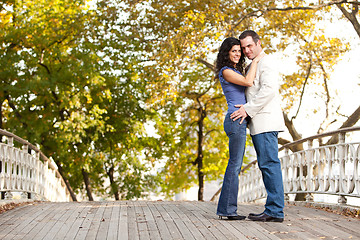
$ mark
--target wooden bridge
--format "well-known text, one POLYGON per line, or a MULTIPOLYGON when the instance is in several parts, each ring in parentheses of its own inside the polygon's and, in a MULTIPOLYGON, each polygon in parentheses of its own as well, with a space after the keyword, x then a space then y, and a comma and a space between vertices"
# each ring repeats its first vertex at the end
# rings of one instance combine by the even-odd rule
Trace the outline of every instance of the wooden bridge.
MULTIPOLYGON (((350 217, 317 209, 300 206, 285 206, 285 219, 284 223, 256 222, 248 220, 237 221, 221 220, 215 215, 216 203, 212 202, 182 201, 114 201, 112 202, 66 202, 62 203, 44 202, 36 202, 10 210, 0 214, 0 239, 4 240, 17 239, 30 239, 34 240, 41 239, 68 239, 85 240, 97 239, 101 240, 108 239, 149 239, 153 240, 160 239, 170 240, 175 239, 297 239, 360 239, 360 218, 350 217)), ((251 212, 259 212, 263 211, 263 206, 254 204, 240 204, 238 212, 246 215, 251 212)))
MULTIPOLYGON (((360 207, 354 208, 347 205, 347 198, 360 200, 360 142, 346 142, 345 138, 348 133, 359 131, 360 127, 353 127, 306 138, 286 145, 281 148, 286 153, 281 157, 285 196, 288 203, 285 208, 285 221, 281 223, 219 220, 216 215, 216 204, 219 191, 215 194, 210 202, 184 201, 124 201, 102 202, 72 202, 63 179, 52 162, 33 145, 13 134, 0 129, 0 135, 4 136, 7 142, 0 142, 0 188, 1 196, 0 205, 13 201, 13 192, 21 192, 22 201, 31 201, 26 204, 0 214, 0 239, 125 239, 234 239, 360 239, 360 207), (330 212, 320 208, 292 205, 294 194, 302 193, 306 195, 306 203, 315 207, 314 194, 338 195, 338 204, 333 205, 338 213, 330 212), (289 153, 295 145, 306 143, 307 147, 303 150, 289 153), (329 143, 323 146, 324 138, 330 138, 329 143), (339 213, 351 210, 351 216, 339 213), (21 145, 21 149, 15 145, 14 141, 21 145)), ((250 203, 265 197, 266 193, 261 182, 261 175, 254 161, 242 169, 238 213, 247 215, 251 212, 263 212, 263 206, 250 203)))

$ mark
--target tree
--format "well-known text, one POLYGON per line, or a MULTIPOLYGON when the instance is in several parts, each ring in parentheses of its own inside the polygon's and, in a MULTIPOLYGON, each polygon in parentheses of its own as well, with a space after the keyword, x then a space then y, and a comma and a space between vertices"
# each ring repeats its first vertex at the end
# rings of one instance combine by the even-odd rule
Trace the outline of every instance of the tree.
MULTIPOLYGON (((76 200, 76 193, 82 193, 84 188, 89 200, 93 199, 93 189, 100 195, 105 191, 103 185, 106 174, 103 159, 97 156, 108 154, 108 142, 116 145, 128 141, 128 133, 138 134, 142 131, 141 122, 149 114, 143 108, 141 103, 146 96, 142 89, 144 83, 136 79, 131 67, 115 66, 125 62, 137 65, 133 57, 129 56, 119 40, 122 31, 116 31, 116 21, 121 17, 104 1, 100 1, 94 10, 84 1, 57 0, 53 1, 35 0, 37 1, 9 1, 1 4, 1 49, 0 66, 5 70, 1 72, 1 127, 9 130, 31 142, 39 143, 41 150, 55 161, 72 195, 73 200, 76 200)), ((150 171, 137 164, 138 172, 150 171)), ((138 194, 131 194, 130 188, 129 197, 138 194)), ((134 162, 128 161, 129 167, 134 162)), ((128 144, 132 149, 134 144, 128 144)), ((121 171, 115 177, 121 176, 121 171)), ((132 158, 138 157, 133 153, 132 158)), ((140 179, 144 176, 139 174, 140 179)))
MULTIPOLYGON (((157 125, 159 135, 164 135, 164 146, 176 146, 176 150, 186 148, 188 154, 182 154, 171 147, 164 147, 169 151, 164 153, 167 157, 164 171, 168 172, 167 184, 173 189, 187 188, 197 178, 200 187, 198 199, 201 200, 201 185, 202 171, 195 177, 194 170, 188 164, 191 155, 201 170, 202 148, 202 121, 206 119, 214 125, 216 121, 219 131, 221 118, 207 115, 203 110, 209 99, 215 99, 221 92, 211 79, 213 75, 210 70, 218 47, 224 38, 230 36, 237 37, 242 30, 250 28, 256 30, 262 37, 262 42, 268 53, 284 52, 290 49, 296 54, 298 67, 295 72, 283 77, 281 89, 284 105, 284 115, 289 132, 294 140, 301 138, 301 133, 296 129, 294 121, 300 109, 303 97, 308 95, 304 89, 315 86, 324 102, 325 115, 324 120, 319 127, 319 132, 329 128, 333 117, 337 115, 336 111, 337 107, 328 88, 329 74, 341 55, 349 50, 349 44, 339 38, 327 37, 318 24, 330 11, 329 6, 335 5, 341 1, 320 2, 319 6, 311 5, 305 8, 301 7, 306 1, 242 1, 235 4, 230 1, 219 1, 203 2, 183 1, 158 1, 124 1, 123 11, 128 13, 127 20, 130 29, 134 29, 133 35, 143 40, 144 45, 152 49, 144 54, 146 65, 140 74, 143 79, 151 79, 152 105, 164 110, 160 114, 170 123, 165 127, 163 122, 157 125), (190 128, 197 129, 197 136, 191 132, 190 128), (198 124, 185 125, 185 122, 193 122, 198 124), (201 88, 208 89, 205 95, 201 88), (193 78, 188 78, 190 71, 193 78), (188 175, 188 179, 181 177, 188 175), (172 178, 168 175, 177 177, 172 178)), ((205 110, 225 112, 224 98, 222 99, 222 107, 215 109, 215 104, 205 110)), ((280 139, 280 143, 286 143, 291 140, 280 139)))
MULTIPOLYGON (((317 132, 320 133, 328 129, 330 125, 336 122, 338 117, 344 114, 339 114, 340 104, 336 106, 330 102, 336 97, 334 97, 328 88, 329 74, 333 69, 332 68, 336 62, 332 59, 338 59, 340 55, 349 50, 349 45, 347 44, 342 47, 339 39, 335 39, 335 43, 331 43, 334 39, 327 40, 323 35, 317 42, 317 44, 308 44, 309 46, 307 53, 308 57, 304 59, 298 59, 298 64, 306 64, 309 66, 301 69, 308 69, 304 72, 299 71, 291 76, 286 76, 292 79, 296 78, 304 79, 302 83, 298 84, 297 91, 301 93, 298 100, 299 104, 296 113, 290 118, 288 113, 284 115, 288 130, 294 140, 299 140, 301 136, 296 129, 293 120, 297 117, 303 99, 305 88, 310 86, 309 80, 316 77, 320 74, 320 79, 322 75, 324 83, 323 84, 325 95, 325 117, 317 132), (323 48, 325 42, 326 50, 321 54, 316 49, 323 48), (320 70, 320 73, 315 70, 320 70)), ((360 36, 360 25, 356 16, 359 14, 359 8, 360 2, 354 1, 332 0, 334 1, 320 1, 318 5, 306 5, 306 1, 302 1, 295 5, 289 5, 281 7, 264 7, 249 14, 252 15, 256 12, 261 12, 262 15, 271 12, 305 12, 307 13, 316 11, 325 16, 327 14, 332 14, 334 10, 334 7, 339 9, 343 15, 353 26, 358 36, 360 36)), ((341 128, 353 126, 360 118, 359 109, 360 105, 353 113, 346 117, 347 118, 341 126, 341 128)), ((330 139, 326 144, 335 143, 334 139, 330 139)), ((288 141, 280 138, 280 143, 287 143, 288 141)), ((287 96, 293 96, 295 91, 289 92, 287 96)), ((302 149, 302 146, 297 146, 297 149, 292 149, 295 151, 302 149)))

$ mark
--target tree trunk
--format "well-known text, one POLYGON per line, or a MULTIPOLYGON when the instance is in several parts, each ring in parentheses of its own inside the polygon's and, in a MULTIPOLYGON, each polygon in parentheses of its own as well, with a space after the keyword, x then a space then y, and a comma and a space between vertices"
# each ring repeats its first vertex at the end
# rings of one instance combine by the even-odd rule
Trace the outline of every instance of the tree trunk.
POLYGON ((199 184, 198 197, 198 201, 205 201, 203 200, 204 184, 204 175, 202 171, 202 159, 200 164, 199 162, 198 169, 199 184))
MULTIPOLYGON (((0 105, 0 129, 3 129, 3 123, 2 116, 3 118, 2 108, 3 100, 1 100, 0 105)), ((0 133, 0 144, 2 141, 2 136, 0 133)), ((0 161, 0 173, 1 171, 1 165, 2 165, 0 161)))
MULTIPOLYGON (((3 116, 2 111, 2 107, 3 101, 1 101, 0 104, 0 129, 3 129, 3 122, 2 118, 3 116)), ((0 135, 0 143, 2 140, 2 135, 0 135)))
POLYGON ((295 196, 294 202, 295 201, 306 201, 306 193, 297 193, 295 196))
POLYGON ((78 202, 77 201, 77 199, 75 194, 72 188, 71 188, 70 184, 68 180, 64 175, 62 170, 62 166, 56 162, 55 162, 58 168, 58 170, 64 181, 69 192, 72 199, 72 201, 78 202))
MULTIPOLYGON (((285 113, 283 113, 285 124, 288 130, 294 141, 298 140, 302 138, 301 134, 298 133, 293 123, 293 121, 291 121, 285 113)), ((303 150, 303 144, 299 144, 290 148, 291 151, 293 152, 297 152, 303 150)), ((295 201, 305 201, 305 194, 301 193, 297 193, 295 197, 295 201)), ((298 175, 300 173, 300 169, 298 167, 297 171, 298 175)), ((307 174, 307 172, 305 171, 303 173, 305 177, 307 174)))
POLYGON ((82 173, 86 189, 87 194, 89 201, 93 201, 92 192, 90 184, 89 176, 88 175, 88 171, 87 173, 83 167, 82 169, 82 173))
MULTIPOLYGON (((359 120, 360 118, 360 105, 342 125, 340 128, 345 128, 354 126, 359 120)), ((334 135, 334 136, 329 139, 329 141, 324 145, 328 145, 335 144, 339 141, 339 137, 338 135, 334 135)))
POLYGON ((196 161, 198 168, 198 180, 199 184, 198 195, 198 201, 203 201, 204 183, 204 174, 202 170, 203 170, 203 151, 202 147, 203 141, 203 121, 206 116, 205 110, 200 107, 199 112, 200 110, 200 118, 198 122, 199 131, 198 132, 198 152, 196 161))
MULTIPOLYGON (((298 140, 302 138, 301 134, 298 133, 293 123, 293 121, 291 121, 285 113, 283 113, 285 124, 288 130, 294 141, 298 140)), ((303 146, 302 144, 298 144, 298 145, 292 147, 289 149, 293 152, 297 152, 303 150, 303 146)), ((279 138, 279 142, 281 142, 280 140, 279 138)))
POLYGON ((119 195, 118 187, 114 180, 114 166, 111 166, 109 170, 107 172, 108 177, 109 175, 110 185, 116 201, 120 200, 119 195))

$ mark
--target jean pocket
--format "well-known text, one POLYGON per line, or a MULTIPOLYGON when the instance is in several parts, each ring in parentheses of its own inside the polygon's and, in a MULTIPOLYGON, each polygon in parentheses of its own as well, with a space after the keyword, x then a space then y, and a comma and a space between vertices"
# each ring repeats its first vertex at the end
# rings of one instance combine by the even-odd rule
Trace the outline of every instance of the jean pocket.
POLYGON ((247 120, 245 118, 242 124, 240 124, 240 119, 233 121, 230 117, 227 116, 224 121, 224 130, 227 136, 229 136, 235 133, 242 132, 242 131, 246 131, 247 120))
POLYGON ((229 118, 231 117, 226 116, 226 118, 224 120, 224 130, 227 136, 232 135, 230 134, 234 133, 233 124, 234 121, 231 119, 229 118))

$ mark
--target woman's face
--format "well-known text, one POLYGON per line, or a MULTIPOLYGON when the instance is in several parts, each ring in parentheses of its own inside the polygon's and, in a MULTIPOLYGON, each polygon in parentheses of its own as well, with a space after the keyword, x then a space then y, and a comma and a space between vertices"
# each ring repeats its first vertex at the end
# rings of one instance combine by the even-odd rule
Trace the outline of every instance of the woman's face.
POLYGON ((240 45, 234 45, 229 52, 229 56, 230 62, 231 60, 234 64, 234 65, 238 63, 240 59, 241 55, 241 49, 240 45))

